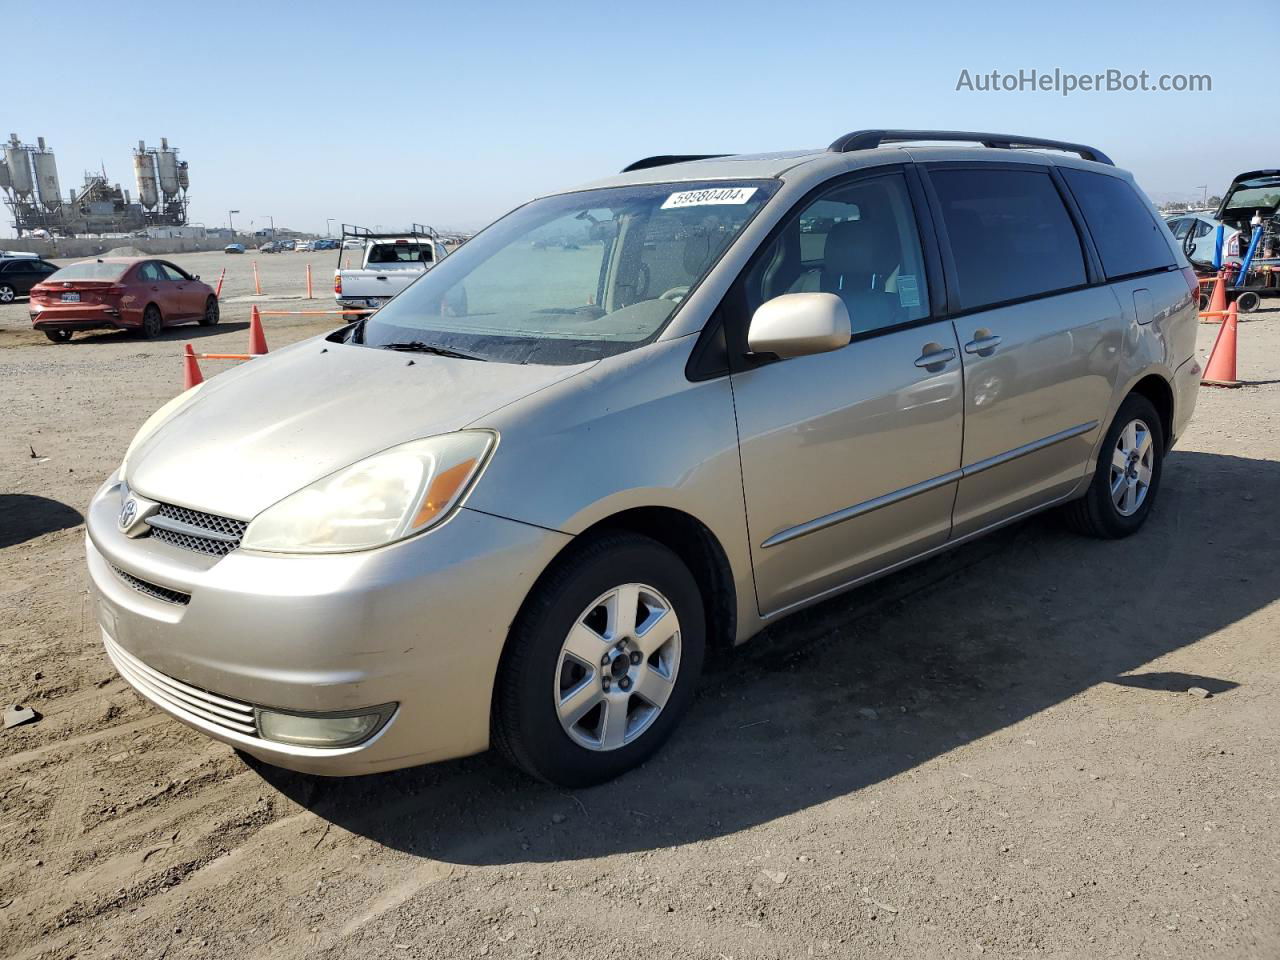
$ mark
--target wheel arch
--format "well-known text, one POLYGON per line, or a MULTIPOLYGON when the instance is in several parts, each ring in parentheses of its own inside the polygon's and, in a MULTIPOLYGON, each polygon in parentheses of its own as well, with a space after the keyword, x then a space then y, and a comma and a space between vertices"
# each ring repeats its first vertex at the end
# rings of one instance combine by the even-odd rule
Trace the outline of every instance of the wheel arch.
POLYGON ((1171 448, 1174 440, 1174 396, 1172 387, 1166 378, 1160 374, 1152 372, 1147 374, 1134 383, 1125 395, 1136 394, 1142 395, 1151 402, 1160 417, 1164 440, 1165 453, 1171 448))

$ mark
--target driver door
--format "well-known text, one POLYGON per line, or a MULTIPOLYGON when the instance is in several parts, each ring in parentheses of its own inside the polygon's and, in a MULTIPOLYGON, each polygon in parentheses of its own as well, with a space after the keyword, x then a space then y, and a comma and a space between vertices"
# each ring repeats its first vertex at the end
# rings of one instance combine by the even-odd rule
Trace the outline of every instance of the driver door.
POLYGON ((961 459, 963 395, 959 347, 951 321, 933 319, 916 213, 903 173, 847 179, 796 211, 743 277, 736 299, 744 326, 759 303, 786 293, 818 291, 840 295, 849 310, 853 334, 850 344, 832 352, 773 362, 755 362, 732 374, 748 525, 760 613, 767 617, 940 546, 948 539, 961 459))

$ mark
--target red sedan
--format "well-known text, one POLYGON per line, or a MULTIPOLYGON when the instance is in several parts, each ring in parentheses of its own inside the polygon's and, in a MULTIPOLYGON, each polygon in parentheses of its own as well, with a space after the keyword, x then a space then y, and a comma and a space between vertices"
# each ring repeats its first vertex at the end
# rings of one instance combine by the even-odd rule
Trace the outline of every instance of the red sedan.
POLYGON ((43 331, 53 342, 67 342, 76 330, 103 328, 132 329, 149 338, 157 336, 165 326, 195 321, 208 327, 219 322, 218 302, 213 288, 173 264, 163 260, 135 258, 100 258, 66 266, 30 290, 29 308, 34 328, 43 331))

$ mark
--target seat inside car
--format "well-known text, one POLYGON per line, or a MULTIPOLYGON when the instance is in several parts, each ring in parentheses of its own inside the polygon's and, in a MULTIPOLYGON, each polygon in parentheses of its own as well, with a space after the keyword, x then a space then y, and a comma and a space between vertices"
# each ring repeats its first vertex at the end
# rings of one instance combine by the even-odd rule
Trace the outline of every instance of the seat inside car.
POLYGON ((848 308, 854 333, 888 326, 902 320, 897 295, 887 291, 886 286, 899 268, 901 255, 897 229, 891 217, 881 216, 876 204, 859 203, 861 215, 858 220, 840 222, 833 226, 826 240, 820 279, 820 291, 840 295, 848 308))

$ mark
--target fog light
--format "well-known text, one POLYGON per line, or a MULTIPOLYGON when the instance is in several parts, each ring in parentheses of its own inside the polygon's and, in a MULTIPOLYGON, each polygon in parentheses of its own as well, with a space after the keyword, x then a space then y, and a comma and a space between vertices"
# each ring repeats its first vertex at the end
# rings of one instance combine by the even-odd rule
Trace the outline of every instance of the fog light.
POLYGON ((279 743, 318 748, 336 748, 356 745, 370 738, 389 720, 397 704, 386 704, 357 711, 317 714, 299 714, 259 708, 257 714, 259 733, 263 738, 279 743))

